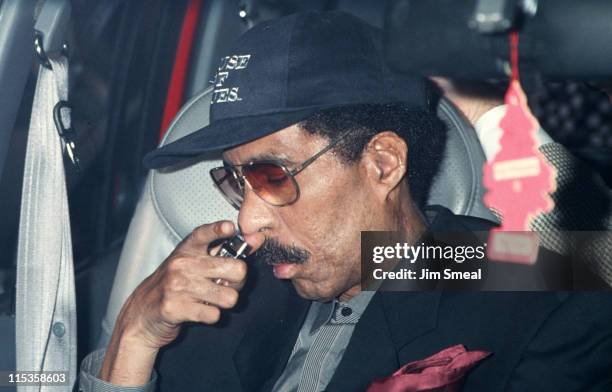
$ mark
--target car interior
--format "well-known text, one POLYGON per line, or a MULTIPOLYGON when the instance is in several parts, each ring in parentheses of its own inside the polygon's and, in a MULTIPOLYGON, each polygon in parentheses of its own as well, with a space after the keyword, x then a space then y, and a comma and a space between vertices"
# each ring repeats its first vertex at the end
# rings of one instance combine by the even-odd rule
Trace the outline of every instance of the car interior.
MULTIPOLYGON (((344 10, 382 28, 385 15, 384 3, 365 0, 178 0, 70 0, 71 11, 64 38, 68 44, 70 100, 81 166, 78 171, 66 161, 66 177, 72 229, 78 323, 78 362, 91 351, 108 343, 116 318, 124 302, 134 288, 160 264, 182 238, 199 225, 221 219, 235 219, 237 213, 213 187, 208 170, 219 165, 220 155, 207 155, 183 167, 147 172, 141 164, 143 156, 160 144, 167 144, 206 125, 212 89, 208 87, 219 58, 237 36, 259 22, 307 9, 344 10)), ((555 81, 547 84, 532 99, 535 114, 554 140, 539 149, 558 171, 555 209, 534 221, 533 228, 544 232, 544 245, 563 254, 565 250, 561 230, 612 230, 612 105, 604 94, 572 81, 555 81), (571 113, 556 122, 549 120, 569 106, 579 96, 606 131, 597 131, 598 139, 576 137, 565 123, 572 119, 571 113)), ((22 16, 43 6, 47 1, 21 1, 0 0, 0 39, 6 29, 25 39, 32 53, 20 53, 27 66, 0 60, 1 102, 11 99, 12 105, 0 104, 0 190, 0 348, 0 369, 15 369, 15 266, 22 181, 27 133, 39 64, 22 16)), ((475 130, 451 101, 443 97, 437 104, 437 112, 449 129, 444 159, 429 196, 429 204, 439 204, 458 214, 499 221, 499 215, 484 205, 482 171, 486 158, 475 130)), ((580 274, 601 276, 602 286, 612 285, 612 264, 596 255, 580 274)), ((17 50, 0 40, 0 58, 17 50)), ((577 129, 592 120, 574 115, 572 126, 577 129)), ((601 243, 602 254, 612 252, 612 244, 601 243)))

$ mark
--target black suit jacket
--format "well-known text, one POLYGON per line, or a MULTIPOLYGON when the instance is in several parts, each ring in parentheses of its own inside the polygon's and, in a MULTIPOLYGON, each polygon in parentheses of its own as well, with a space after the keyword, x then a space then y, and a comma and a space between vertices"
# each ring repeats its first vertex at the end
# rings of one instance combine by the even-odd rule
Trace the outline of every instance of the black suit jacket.
MULTIPOLYGON (((363 391, 375 379, 389 375, 405 363, 427 357, 455 344, 464 344, 468 350, 484 350, 494 353, 468 373, 463 391, 612 391, 612 294, 605 292, 538 292, 453 292, 377 292, 358 323, 343 357, 328 387, 328 391, 363 391)), ((226 313, 217 326, 187 325, 177 341, 163 349, 158 359, 159 387, 163 391, 270 391, 288 359, 309 306, 309 302, 298 297, 290 283, 274 279, 268 267, 251 265, 249 275, 249 281, 243 292, 239 306, 235 311, 226 313)), ((436 224, 447 229, 481 230, 491 225, 478 219, 453 216, 446 210, 441 210, 436 224)))

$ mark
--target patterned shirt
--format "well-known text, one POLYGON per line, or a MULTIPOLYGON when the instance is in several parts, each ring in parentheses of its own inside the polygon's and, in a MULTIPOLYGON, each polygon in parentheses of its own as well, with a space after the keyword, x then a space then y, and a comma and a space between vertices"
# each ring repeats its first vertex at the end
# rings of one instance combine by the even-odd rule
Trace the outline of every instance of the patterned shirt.
POLYGON ((312 302, 309 311, 300 331, 291 355, 283 372, 273 388, 274 392, 306 392, 323 391, 331 379, 342 358, 357 323, 375 292, 362 292, 345 303, 337 300, 326 303, 312 302))

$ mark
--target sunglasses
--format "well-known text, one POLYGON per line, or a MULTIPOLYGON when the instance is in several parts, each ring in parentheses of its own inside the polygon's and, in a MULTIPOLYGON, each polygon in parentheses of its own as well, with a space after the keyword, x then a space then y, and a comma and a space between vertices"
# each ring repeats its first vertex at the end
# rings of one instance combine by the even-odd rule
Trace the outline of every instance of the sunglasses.
POLYGON ((210 174, 215 185, 228 202, 239 210, 244 200, 245 186, 251 188, 255 194, 267 203, 274 206, 285 206, 295 203, 301 194, 295 176, 304 170, 317 159, 331 149, 341 140, 347 136, 349 132, 345 132, 317 153, 306 160, 297 167, 290 170, 282 163, 271 160, 254 161, 239 165, 231 165, 224 163, 224 166, 211 169, 210 174))

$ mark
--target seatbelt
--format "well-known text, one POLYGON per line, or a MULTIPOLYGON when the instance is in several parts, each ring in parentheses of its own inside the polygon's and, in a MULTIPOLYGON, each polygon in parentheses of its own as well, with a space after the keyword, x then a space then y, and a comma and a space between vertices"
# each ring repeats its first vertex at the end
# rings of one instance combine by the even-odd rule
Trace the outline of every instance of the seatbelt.
MULTIPOLYGON (((54 107, 61 101, 68 101, 68 60, 62 56, 56 60, 49 58, 50 68, 40 66, 37 84, 32 109, 27 145, 20 217, 17 263, 16 288, 16 362, 18 371, 66 371, 71 389, 75 381, 77 368, 76 355, 77 342, 75 289, 71 234, 63 156, 65 144, 58 132, 54 118, 54 107)), ((54 390, 58 387, 46 386, 18 386, 19 392, 54 390)), ((63 124, 68 127, 70 122, 68 110, 62 110, 61 115, 63 124)))

